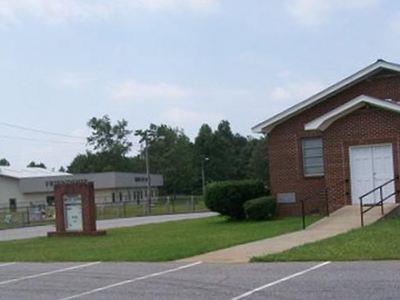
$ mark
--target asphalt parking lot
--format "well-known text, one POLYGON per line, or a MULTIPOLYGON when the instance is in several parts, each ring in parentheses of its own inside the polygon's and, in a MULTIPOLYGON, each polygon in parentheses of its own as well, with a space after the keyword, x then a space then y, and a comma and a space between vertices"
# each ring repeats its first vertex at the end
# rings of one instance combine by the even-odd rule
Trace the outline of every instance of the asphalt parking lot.
POLYGON ((196 263, 192 264, 172 263, 53 263, 49 264, 37 263, 0 263, 0 299, 225 299, 229 300, 250 299, 400 299, 400 262, 320 263, 282 263, 225 265, 196 263))

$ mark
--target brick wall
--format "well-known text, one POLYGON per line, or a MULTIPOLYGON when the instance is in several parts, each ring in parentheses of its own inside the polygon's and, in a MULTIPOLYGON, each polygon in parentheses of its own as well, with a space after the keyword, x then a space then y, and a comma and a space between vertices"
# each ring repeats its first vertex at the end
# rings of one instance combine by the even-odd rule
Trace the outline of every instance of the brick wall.
POLYGON ((269 134, 268 144, 271 188, 273 194, 295 192, 297 201, 295 204, 279 204, 279 213, 283 215, 295 215, 300 213, 299 200, 310 199, 305 209, 309 211, 324 207, 321 192, 326 186, 330 187, 328 198, 331 211, 351 203, 349 175, 348 148, 352 145, 373 144, 387 142, 392 143, 394 151, 394 160, 397 167, 395 173, 399 172, 399 161, 398 157, 400 136, 399 130, 400 126, 400 115, 372 108, 358 110, 335 122, 324 132, 304 131, 304 124, 353 99, 362 94, 382 99, 391 99, 400 101, 400 75, 390 71, 383 71, 353 86, 330 97, 275 127, 269 134), (325 177, 304 177, 302 163, 301 142, 302 138, 319 136, 323 137, 324 149, 325 177))
POLYGON ((56 215, 56 221, 55 219, 56 228, 56 232, 48 232, 48 236, 52 237, 55 236, 75 236, 86 235, 93 236, 106 234, 106 232, 102 230, 96 230, 96 215, 94 197, 94 185, 92 181, 88 183, 76 183, 56 185, 54 187, 54 191, 56 215), (64 202, 64 195, 80 195, 82 200, 81 204, 82 206, 82 231, 66 231, 66 218, 64 202))
POLYGON ((399 175, 399 157, 400 125, 400 115, 395 113, 374 108, 367 107, 356 111, 331 125, 324 133, 324 150, 326 166, 326 173, 325 178, 327 183, 333 187, 329 195, 329 201, 332 209, 336 209, 348 204, 352 204, 351 193, 349 150, 349 146, 376 144, 391 144, 393 149, 394 170, 395 176, 399 175))

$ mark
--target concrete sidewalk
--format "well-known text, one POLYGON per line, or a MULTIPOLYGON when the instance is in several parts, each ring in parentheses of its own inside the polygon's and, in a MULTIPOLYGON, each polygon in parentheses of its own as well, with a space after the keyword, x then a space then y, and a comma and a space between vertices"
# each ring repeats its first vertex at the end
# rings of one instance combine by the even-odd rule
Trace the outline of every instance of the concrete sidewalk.
MULTIPOLYGON (((202 261, 206 263, 247 263, 252 257, 282 252, 290 249, 294 247, 324 239, 346 232, 353 229, 361 227, 360 220, 360 206, 346 206, 331 214, 331 216, 324 218, 309 226, 306 230, 298 231, 263 240, 258 241, 208 253, 201 255, 181 260, 181 262, 191 262, 202 261)), ((382 218, 380 208, 376 207, 366 214, 365 219, 365 224, 368 225, 382 218)), ((399 205, 395 204, 387 204, 385 207, 385 214, 389 213, 399 205)))
MULTIPOLYGON (((172 214, 170 215, 148 216, 142 217, 127 218, 104 220, 97 221, 97 227, 100 229, 107 229, 123 227, 128 227, 141 225, 155 223, 159 223, 171 221, 186 220, 191 219, 195 219, 213 216, 218 215, 215 213, 205 212, 203 213, 172 214)), ((45 236, 47 235, 47 232, 56 230, 54 225, 47 225, 45 226, 40 226, 19 228, 3 230, 0 230, 0 241, 23 239, 45 236)))

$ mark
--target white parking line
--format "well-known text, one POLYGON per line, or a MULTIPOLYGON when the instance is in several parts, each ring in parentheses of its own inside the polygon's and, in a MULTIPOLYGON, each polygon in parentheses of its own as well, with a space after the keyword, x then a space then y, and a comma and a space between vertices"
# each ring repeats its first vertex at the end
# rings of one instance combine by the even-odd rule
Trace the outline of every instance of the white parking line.
POLYGON ((278 284, 294 278, 305 274, 309 272, 330 264, 332 262, 325 262, 312 267, 305 270, 291 275, 275 281, 262 286, 247 292, 241 295, 231 299, 232 300, 237 300, 245 298, 250 296, 255 293, 260 291, 278 284))
POLYGON ((160 272, 154 273, 140 277, 135 278, 133 279, 127 280, 113 284, 98 288, 78 294, 74 295, 65 298, 59 299, 62 300, 67 300, 79 298, 85 296, 103 291, 109 289, 136 282, 155 277, 159 276, 189 268, 200 264, 203 262, 198 262, 194 263, 175 268, 167 270, 160 272))
POLYGON ((12 263, 8 263, 0 264, 0 267, 4 267, 16 264, 16 262, 10 262, 12 263))
POLYGON ((83 268, 98 264, 101 262, 92 262, 94 263, 89 263, 75 266, 61 269, 56 270, 47 272, 40 273, 32 275, 22 277, 8 280, 0 282, 0 285, 4 285, 14 283, 25 280, 32 279, 36 278, 50 275, 74 270, 83 268))

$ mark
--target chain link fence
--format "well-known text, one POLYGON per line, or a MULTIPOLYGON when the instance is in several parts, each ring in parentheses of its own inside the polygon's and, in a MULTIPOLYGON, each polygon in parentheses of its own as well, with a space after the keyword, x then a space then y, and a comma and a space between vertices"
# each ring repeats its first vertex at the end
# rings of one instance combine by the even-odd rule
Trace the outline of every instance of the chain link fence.
POLYGON ((156 215, 175 214, 182 213, 205 212, 207 209, 202 198, 198 196, 168 196, 166 197, 161 197, 153 198, 150 206, 149 213, 146 213, 146 203, 128 202, 113 203, 97 204, 96 208, 97 220, 120 218, 139 217, 137 216, 156 215))
POLYGON ((54 223, 55 215, 55 210, 53 206, 40 205, 34 206, 15 208, 0 208, 0 229, 4 229, 21 227, 42 225, 54 223))
MULTIPOLYGON (((204 212, 208 211, 201 196, 166 196, 153 198, 150 207, 149 212, 146 212, 146 202, 127 201, 121 202, 96 204, 96 208, 97 220, 136 217, 142 216, 157 215, 174 214, 185 213, 204 212)), ((6 229, 41 225, 54 224, 55 216, 55 211, 54 206, 38 205, 39 206, 20 207, 12 209, 10 208, 0 208, 0 229, 6 229)))

